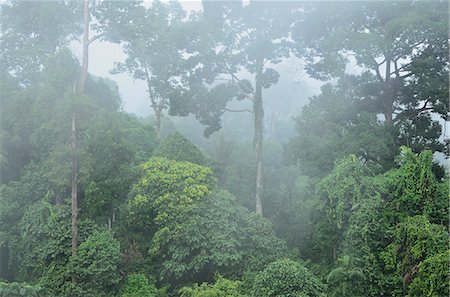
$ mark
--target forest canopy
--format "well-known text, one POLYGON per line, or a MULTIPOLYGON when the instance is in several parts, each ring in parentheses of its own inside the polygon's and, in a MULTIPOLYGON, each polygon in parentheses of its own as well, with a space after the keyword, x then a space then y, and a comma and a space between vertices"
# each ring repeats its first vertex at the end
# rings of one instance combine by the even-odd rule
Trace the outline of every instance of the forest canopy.
POLYGON ((314 297, 440 297, 449 295, 449 137, 449 1, 201 1, 15 1, 1 1, 0 75, 0 297, 85 297, 154 297, 161 296, 204 297, 286 297, 291 296, 314 297), (137 94, 143 94, 145 116, 132 113, 128 107, 137 101, 137 94))

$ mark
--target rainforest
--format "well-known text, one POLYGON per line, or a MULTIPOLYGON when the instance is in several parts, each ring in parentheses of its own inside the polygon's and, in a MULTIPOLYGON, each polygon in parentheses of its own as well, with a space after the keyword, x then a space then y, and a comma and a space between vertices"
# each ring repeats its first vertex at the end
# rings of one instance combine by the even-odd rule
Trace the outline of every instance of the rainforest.
POLYGON ((449 69, 449 2, 440 0, 366 1, 157 1, 64 0, 44 1, 2 0, 0 6, 0 297, 433 297, 449 297, 449 69))

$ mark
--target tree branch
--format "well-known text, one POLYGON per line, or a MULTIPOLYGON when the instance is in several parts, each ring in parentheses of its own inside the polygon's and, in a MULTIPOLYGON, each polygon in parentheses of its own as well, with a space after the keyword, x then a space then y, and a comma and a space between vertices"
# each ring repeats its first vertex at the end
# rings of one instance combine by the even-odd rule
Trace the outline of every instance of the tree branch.
POLYGON ((433 110, 435 108, 433 107, 427 107, 429 100, 427 100, 421 108, 417 109, 410 109, 401 111, 398 115, 393 121, 393 122, 397 122, 399 120, 403 118, 406 118, 416 116, 420 114, 425 111, 433 110))
POLYGON ((398 77, 401 78, 406 78, 411 76, 415 74, 411 72, 409 73, 398 77))
POLYGON ((375 67, 376 75, 378 79, 381 83, 384 83, 384 80, 381 75, 379 68, 386 60, 385 58, 381 63, 379 63, 375 60, 376 59, 372 57, 373 63, 375 67))
POLYGON ((224 108, 225 111, 232 112, 244 112, 255 113, 251 110, 246 109, 238 110, 234 110, 226 108, 224 108))
POLYGON ((254 92, 250 90, 246 89, 248 90, 243 89, 239 84, 241 81, 236 75, 225 66, 226 69, 228 73, 232 78, 233 79, 237 81, 238 83, 237 85, 240 90, 244 92, 246 97, 251 100, 253 101, 253 98, 248 94, 253 94, 254 92))
POLYGON ((93 42, 105 36, 107 34, 103 33, 99 33, 101 34, 98 34, 94 36, 88 40, 88 45, 89 45, 93 42))

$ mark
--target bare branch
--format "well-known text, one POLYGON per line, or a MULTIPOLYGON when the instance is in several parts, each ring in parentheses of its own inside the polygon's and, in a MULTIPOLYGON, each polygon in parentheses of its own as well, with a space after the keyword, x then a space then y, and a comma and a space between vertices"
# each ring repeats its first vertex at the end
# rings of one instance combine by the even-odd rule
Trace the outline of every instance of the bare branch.
POLYGON ((398 77, 400 78, 406 78, 411 76, 415 74, 411 72, 411 73, 406 74, 401 76, 398 77))
POLYGON ((251 110, 246 109, 238 110, 234 110, 226 108, 224 108, 225 111, 232 112, 244 112, 255 113, 251 110))
POLYGON ((105 33, 100 33, 102 34, 98 34, 94 36, 88 40, 88 45, 89 45, 93 42, 105 36, 105 33))
POLYGON ((417 46, 422 44, 425 43, 426 39, 424 39, 420 41, 412 45, 411 44, 411 48, 413 48, 417 47, 417 46))
POLYGON ((381 83, 384 83, 384 80, 382 76, 381 75, 379 68, 386 60, 385 58, 381 63, 379 63, 374 59, 376 58, 371 58, 373 59, 373 63, 375 67, 376 74, 378 79, 381 83))
POLYGON ((432 110, 435 108, 433 107, 428 106, 429 100, 428 100, 426 101, 425 101, 422 107, 418 109, 410 109, 401 111, 398 115, 393 121, 396 122, 401 119, 415 116, 419 115, 423 112, 427 111, 432 110))

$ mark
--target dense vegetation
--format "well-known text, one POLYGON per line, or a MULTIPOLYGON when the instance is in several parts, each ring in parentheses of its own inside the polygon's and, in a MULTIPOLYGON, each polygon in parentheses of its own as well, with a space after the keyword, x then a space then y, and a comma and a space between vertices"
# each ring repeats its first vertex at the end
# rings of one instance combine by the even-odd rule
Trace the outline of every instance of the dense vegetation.
POLYGON ((350 2, 219 2, 203 1, 203 10, 187 12, 179 2, 91 1, 5 1, 1 3, 0 167, 0 296, 93 296, 142 297, 167 296, 200 297, 290 296, 315 297, 447 296, 449 292, 449 183, 445 157, 450 153, 444 131, 449 119, 449 42, 448 1, 350 2), (87 57, 90 43, 107 41, 121 46, 126 59, 115 63, 111 73, 128 73, 133 79, 145 81, 153 115, 145 119, 125 112, 116 81, 88 74, 88 65, 97 63, 87 57), (291 79, 282 66, 300 60, 298 74, 323 82, 320 93, 311 96, 302 110, 291 119, 294 103, 310 90, 302 83, 297 91, 289 93, 286 88, 291 79), (76 39, 82 39, 83 52, 80 62, 72 50, 76 39), (281 118, 274 110, 287 114, 281 118))

